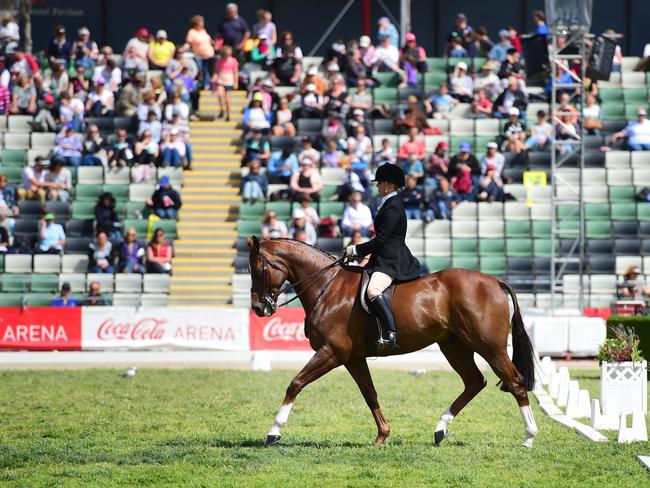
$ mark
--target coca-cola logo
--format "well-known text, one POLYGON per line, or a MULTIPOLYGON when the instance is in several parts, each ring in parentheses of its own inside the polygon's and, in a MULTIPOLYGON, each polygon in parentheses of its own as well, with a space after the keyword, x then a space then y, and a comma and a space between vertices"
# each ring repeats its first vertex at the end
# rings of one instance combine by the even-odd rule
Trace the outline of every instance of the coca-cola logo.
POLYGON ((276 341, 307 341, 306 337, 304 333, 304 327, 302 322, 283 322, 280 317, 274 317, 264 326, 263 333, 264 340, 271 342, 276 341))
POLYGON ((166 320, 152 317, 146 317, 132 323, 126 322, 123 323, 115 322, 113 318, 109 318, 102 322, 97 331, 97 336, 99 340, 160 340, 165 336, 165 328, 166 320))

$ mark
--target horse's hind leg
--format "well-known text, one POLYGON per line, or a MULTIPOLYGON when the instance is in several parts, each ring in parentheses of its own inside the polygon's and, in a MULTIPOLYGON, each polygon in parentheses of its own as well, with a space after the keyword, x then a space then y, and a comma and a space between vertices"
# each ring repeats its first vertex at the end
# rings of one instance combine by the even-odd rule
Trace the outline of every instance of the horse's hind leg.
POLYGON ((437 446, 448 434, 448 427, 459 412, 485 387, 487 383, 483 375, 475 363, 474 358, 474 352, 454 336, 450 337, 439 343, 440 349, 452 367, 460 376, 464 384, 464 390, 456 399, 449 408, 444 411, 441 416, 436 427, 434 435, 434 441, 437 446))
POLYGON ((520 408, 520 412, 524 423, 525 432, 524 447, 532 447, 534 439, 538 432, 535 420, 529 402, 527 390, 520 375, 511 360, 508 356, 505 348, 499 349, 494 348, 487 354, 483 356, 496 374, 502 382, 501 390, 510 392, 515 398, 520 408))
POLYGON ((284 400, 273 423, 272 427, 267 435, 265 445, 272 445, 278 443, 281 437, 281 429, 287 421, 290 412, 296 397, 305 386, 321 377, 341 364, 332 352, 329 346, 322 346, 291 382, 287 388, 284 400))
POLYGON ((375 446, 381 446, 390 433, 390 426, 384 417, 378 402, 376 392, 368 366, 365 358, 352 358, 344 365, 357 384, 366 402, 372 413, 377 425, 378 433, 375 442, 375 446))

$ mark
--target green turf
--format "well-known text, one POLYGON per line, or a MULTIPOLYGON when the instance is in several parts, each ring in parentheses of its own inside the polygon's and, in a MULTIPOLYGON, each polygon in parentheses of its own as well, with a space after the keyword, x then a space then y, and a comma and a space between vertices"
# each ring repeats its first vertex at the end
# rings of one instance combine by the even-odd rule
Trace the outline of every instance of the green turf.
MULTIPOLYGON (((294 371, 260 373, 226 370, 143 370, 134 379, 124 380, 113 370, 43 371, 5 371, 0 374, 0 486, 265 486, 279 487, 476 486, 484 487, 573 486, 647 486, 648 474, 633 457, 640 453, 650 453, 650 443, 627 445, 592 443, 547 418, 534 406, 540 433, 533 450, 518 447, 523 438, 522 422, 513 398, 495 388, 496 377, 488 375, 489 385, 454 421, 449 437, 440 448, 432 446, 432 433, 438 417, 461 389, 460 380, 451 372, 431 372, 418 379, 403 371, 373 371, 382 406, 393 430, 385 448, 371 447, 376 430, 368 409, 347 373, 336 371, 308 387, 299 397, 283 433, 282 445, 266 448, 261 446, 294 371)), ((576 374, 582 386, 597 392, 597 371, 576 374)))

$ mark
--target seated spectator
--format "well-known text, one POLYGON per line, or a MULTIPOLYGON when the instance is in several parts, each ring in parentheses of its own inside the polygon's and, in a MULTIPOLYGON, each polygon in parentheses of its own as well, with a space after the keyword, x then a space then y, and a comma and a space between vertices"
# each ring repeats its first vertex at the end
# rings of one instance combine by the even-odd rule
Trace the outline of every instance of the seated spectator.
POLYGON ((475 77, 474 84, 475 88, 484 90, 489 100, 494 101, 502 90, 502 84, 500 78, 492 71, 497 68, 493 61, 488 60, 483 65, 481 69, 481 73, 475 77))
POLYGON ((298 110, 299 118, 322 118, 324 114, 324 98, 316 92, 316 86, 313 84, 308 84, 305 88, 305 92, 301 98, 301 104, 298 110))
POLYGON ((488 54, 488 57, 493 60, 497 61, 501 63, 505 61, 508 50, 513 47, 510 40, 510 34, 507 30, 503 29, 499 31, 498 38, 498 43, 494 44, 494 45, 488 54))
POLYGON ((78 99, 85 103, 87 99, 90 89, 90 80, 86 78, 85 74, 85 70, 82 65, 77 65, 75 75, 72 79, 69 85, 69 93, 70 97, 78 99))
POLYGON ((526 85, 522 86, 523 81, 526 77, 523 63, 520 62, 520 56, 515 48, 510 48, 507 52, 505 61, 502 62, 497 75, 501 79, 508 79, 514 76, 520 81, 520 88, 523 90, 526 85))
POLYGON ((450 188, 449 180, 445 177, 441 177, 438 181, 438 187, 432 192, 431 196, 427 202, 427 207, 425 217, 424 216, 425 221, 430 222, 435 219, 445 219, 450 220, 451 218, 452 209, 457 205, 457 196, 454 191, 450 188))
POLYGON ((342 159, 342 152, 337 149, 337 143, 334 139, 327 142, 325 150, 321 153, 321 167, 340 167, 342 159))
POLYGON ((165 108, 165 121, 171 122, 174 114, 178 114, 181 120, 186 121, 189 119, 189 107, 186 103, 181 100, 181 95, 175 91, 171 94, 170 101, 165 108))
POLYGON ((37 104, 37 92, 33 82, 28 76, 22 73, 18 77, 17 84, 13 87, 10 112, 13 114, 32 115, 36 114, 37 104))
POLYGON ((241 153, 242 153, 242 166, 247 164, 254 159, 258 160, 265 166, 271 155, 270 148, 270 144, 267 138, 263 136, 262 130, 255 129, 250 137, 245 140, 241 153))
POLYGON ((47 185, 45 181, 46 168, 47 168, 50 162, 46 160, 41 156, 36 156, 33 167, 28 166, 23 169, 22 174, 22 183, 20 188, 18 188, 18 200, 40 200, 42 205, 45 206, 46 196, 46 191, 47 185))
POLYGON ((502 136, 503 137, 502 150, 506 152, 521 153, 524 149, 524 143, 526 139, 526 126, 525 121, 520 119, 519 110, 515 107, 511 107, 509 119, 504 126, 502 136))
POLYGON ((43 97, 43 103, 38 112, 32 121, 29 121, 31 127, 34 132, 56 132, 57 128, 57 123, 54 116, 54 97, 50 94, 45 94, 43 97))
POLYGON ((438 91, 431 96, 424 102, 427 114, 431 115, 437 119, 449 119, 451 110, 460 102, 449 94, 449 89, 447 83, 441 83, 438 91))
POLYGON ((301 84, 299 92, 302 96, 305 93, 307 85, 312 84, 315 86, 314 92, 319 94, 319 95, 323 96, 327 90, 328 86, 328 82, 319 74, 318 69, 316 65, 311 65, 308 69, 304 78, 301 84))
POLYGON ((91 39, 90 32, 87 27, 83 27, 78 30, 78 39, 72 46, 72 57, 75 61, 76 65, 84 68, 85 69, 93 69, 97 64, 99 56, 99 49, 97 43, 91 39))
POLYGON ((372 226, 373 220, 371 213, 370 208, 362 202, 362 194, 357 191, 353 191, 349 196, 347 205, 346 205, 341 223, 341 228, 345 236, 350 236, 355 232, 360 232, 363 237, 368 237, 372 226))
POLYGON ((407 140, 402 145, 399 150, 397 157, 401 160, 407 160, 412 156, 422 164, 422 160, 426 157, 426 148, 423 140, 418 138, 418 129, 412 126, 409 131, 407 140))
POLYGON ((503 182, 500 177, 497 166, 493 163, 489 162, 486 166, 485 174, 481 177, 479 185, 479 192, 477 198, 481 202, 488 201, 486 202, 503 201, 503 182))
POLYGON ((422 191, 416 187, 417 183, 417 178, 413 176, 407 176, 406 181, 406 188, 401 192, 401 196, 403 203, 407 219, 421 219, 422 217, 421 205, 424 200, 422 191))
POLYGON ((147 57, 148 55, 149 69, 160 70, 165 70, 173 56, 176 48, 175 44, 167 39, 167 32, 164 30, 158 30, 154 41, 149 42, 147 57))
POLYGON ((265 34, 271 46, 275 46, 278 42, 276 25, 272 20, 272 13, 267 10, 261 9, 256 12, 256 16, 259 22, 253 25, 252 30, 253 37, 260 38, 259 35, 265 34))
POLYGON ((272 153, 267 166, 267 172, 269 183, 274 184, 281 184, 279 183, 289 184, 291 175, 299 170, 298 159, 293 152, 292 146, 288 146, 279 151, 272 153))
POLYGON ((348 120, 347 125, 347 132, 349 136, 354 136, 357 127, 363 127, 366 135, 371 136, 372 134, 371 126, 365 116, 365 112, 361 109, 357 108, 352 111, 352 117, 348 120))
POLYGON ((381 72, 395 72, 403 81, 405 74, 400 68, 399 64, 400 54, 398 48, 392 44, 390 38, 386 37, 382 37, 376 49, 375 53, 378 59, 377 70, 381 72))
POLYGON ((505 118, 510 116, 510 109, 514 107, 518 109, 521 118, 525 120, 525 112, 528 103, 526 94, 520 90, 517 78, 513 77, 508 79, 508 88, 506 89, 498 96, 493 105, 494 109, 493 116, 497 118, 505 118))
POLYGON ((114 59, 112 59, 112 51, 110 47, 107 46, 103 48, 104 58, 100 63, 93 71, 92 80, 96 86, 99 80, 104 80, 107 88, 113 94, 117 93, 122 82, 122 71, 117 65, 114 59))
POLYGON ((71 296, 71 286, 69 282, 64 282, 61 287, 59 296, 53 299, 50 306, 55 307, 75 307, 80 305, 77 299, 71 296))
POLYGON ((189 139, 190 137, 190 129, 188 123, 184 121, 177 115, 172 115, 172 122, 166 122, 163 126, 163 135, 166 131, 168 133, 175 128, 178 132, 178 137, 184 144, 186 149, 185 152, 185 158, 187 162, 186 169, 191 170, 192 156, 192 145, 189 139))
POLYGON ((368 75, 368 71, 366 66, 363 61, 361 52, 358 48, 354 47, 349 49, 345 64, 345 75, 346 83, 350 86, 358 86, 359 80, 364 80, 368 75))
POLYGON ((315 208, 311 206, 311 201, 307 198, 303 198, 300 202, 300 208, 304 211, 306 220, 313 225, 316 230, 319 227, 321 220, 315 208))
POLYGON ((453 156, 450 161, 447 176, 453 188, 454 186, 454 182, 453 178, 458 176, 458 166, 464 165, 469 167, 471 169, 472 181, 472 187, 478 187, 478 180, 481 175, 479 163, 475 155, 471 153, 471 144, 464 142, 460 144, 459 150, 460 149, 459 153, 453 156))
POLYGON ((114 274, 114 255, 111 241, 108 238, 107 234, 102 230, 98 230, 96 237, 89 245, 89 266, 88 271, 91 273, 101 273, 114 274))
POLYGON ((118 115, 129 117, 136 115, 138 106, 142 103, 142 87, 144 86, 145 78, 144 74, 137 74, 130 78, 128 82, 124 85, 116 102, 116 111, 118 115))
POLYGON ((342 184, 338 189, 338 196, 340 201, 346 201, 353 192, 359 192, 366 198, 371 195, 370 185, 371 175, 369 169, 355 169, 349 156, 344 156, 342 162, 342 166, 345 170, 345 173, 342 178, 342 184))
POLYGON ((418 107, 418 99, 413 95, 409 95, 407 98, 407 109, 404 111, 399 113, 395 121, 396 130, 398 134, 407 134, 412 127, 414 127, 421 131, 428 126, 425 113, 418 107))
POLYGON ((289 236, 287 227, 284 222, 277 220, 277 213, 273 210, 270 209, 265 212, 263 219, 262 232, 262 239, 282 238, 286 238, 289 236))
POLYGON ((186 160, 186 145, 180 137, 178 128, 173 128, 164 134, 162 143, 160 146, 160 150, 162 158, 163 167, 169 166, 176 167, 183 167, 184 163, 186 160))
POLYGON ((115 209, 115 198, 111 192, 104 192, 99 197, 96 205, 94 209, 96 229, 104 231, 110 239, 121 239, 121 223, 119 218, 115 209))
POLYGON ((146 273, 164 273, 171 274, 172 269, 173 249, 172 245, 169 243, 165 236, 164 230, 160 228, 156 228, 152 239, 147 248, 147 260, 146 273))
POLYGON ((647 113, 645 109, 639 108, 637 111, 637 121, 630 121, 625 128, 621 131, 614 133, 612 137, 612 144, 615 144, 618 139, 626 137, 628 146, 631 151, 646 151, 650 150, 650 123, 647 119, 647 113))
POLYGON ((298 158, 299 162, 305 159, 310 159, 314 164, 318 166, 320 162, 320 153, 313 147, 311 138, 308 136, 304 136, 302 139, 302 149, 299 154, 298 158))
MULTIPOLYGON (((410 32, 405 35, 405 45, 401 52, 403 64, 407 63, 415 69, 419 73, 426 73, 428 70, 426 51, 422 46, 418 44, 415 34, 410 32)), ((407 67, 404 68, 408 71, 407 67)))
POLYGON ((72 176, 70 170, 64 166, 64 163, 61 159, 55 158, 51 163, 45 175, 44 180, 47 185, 48 200, 67 202, 70 196, 69 192, 72 187, 72 176))
POLYGON ((0 50, 4 53, 13 54, 18 47, 20 39, 20 31, 18 23, 15 20, 12 15, 6 13, 1 20, 0 31, 0 50))
POLYGON ((0 217, 13 217, 19 215, 19 209, 16 203, 16 189, 12 186, 8 184, 8 178, 6 174, 0 174, 0 217))
POLYGON ((650 296, 650 287, 647 286, 641 276, 641 271, 639 267, 635 265, 630 265, 623 276, 623 283, 618 286, 619 293, 622 297, 637 299, 644 296, 646 297, 650 296))
POLYGON ((450 78, 451 96, 463 103, 471 103, 472 101, 474 85, 472 78, 468 73, 468 68, 466 63, 461 61, 456 64, 453 74, 450 78))
POLYGON ((491 141, 487 143, 486 148, 486 153, 482 158, 480 167, 482 175, 485 175, 487 171, 487 167, 491 164, 495 167, 497 175, 501 175, 504 169, 505 165, 505 157, 498 150, 498 146, 496 142, 491 141))
POLYGON ((323 100, 325 115, 333 113, 337 114, 344 119, 348 116, 350 106, 349 105, 349 98, 345 84, 344 78, 339 74, 337 74, 330 79, 330 88, 325 94, 323 100))
POLYGON ((293 49, 295 58, 299 61, 302 61, 303 55, 301 48, 296 44, 292 34, 290 31, 285 31, 281 33, 279 42, 276 48, 276 56, 281 57, 284 51, 288 49, 293 49))
MULTIPOLYGON (((573 141, 578 139, 580 130, 579 115, 577 108, 571 102, 571 98, 569 94, 565 92, 560 94, 559 101, 559 106, 554 113, 558 120, 557 139, 562 140, 573 141)), ((560 153, 570 153, 575 151, 576 147, 574 144, 567 143, 559 145, 560 153)))
POLYGON ((448 155, 449 145, 444 141, 440 141, 437 145, 434 151, 428 160, 425 165, 425 184, 434 188, 438 188, 438 181, 446 175, 448 174, 450 159, 448 155))
POLYGON ((62 225, 55 222, 55 217, 53 213, 48 213, 40 220, 39 231, 39 242, 37 251, 42 254, 61 254, 65 245, 66 238, 64 230, 62 225))
POLYGON ((330 142, 334 142, 341 146, 345 144, 346 134, 345 126, 344 125, 339 114, 335 112, 330 112, 327 119, 323 121, 321 132, 321 138, 325 145, 330 142))
POLYGON ((230 93, 233 90, 238 88, 239 84, 239 63, 236 58, 232 55, 232 49, 229 45, 222 48, 222 55, 215 63, 215 71, 212 78, 212 89, 217 93, 220 109, 217 118, 223 118, 225 113, 225 120, 230 122, 230 102, 231 98, 230 93))
POLYGON ((280 97, 278 109, 275 113, 275 124, 272 129, 273 136, 287 136, 292 137, 296 135, 296 129, 292 119, 293 119, 293 113, 289 107, 289 103, 286 97, 280 97))
POLYGON ((369 113, 373 106, 373 95, 367 90, 368 82, 365 78, 360 78, 357 83, 357 91, 350 96, 350 108, 354 111, 359 110, 363 111, 364 116, 369 113))
POLYGON ((476 186, 473 182, 473 180, 470 167, 466 164, 461 163, 456 166, 456 173, 451 179, 451 184, 453 189, 456 194, 459 201, 473 201, 476 193, 476 186))
POLYGON ((137 238, 137 232, 135 228, 131 227, 127 231, 122 242, 119 244, 117 252, 118 256, 118 261, 117 270, 121 273, 144 273, 145 271, 144 260, 146 252, 140 241, 137 238))
POLYGON ((122 71, 130 76, 137 75, 145 75, 148 69, 146 54, 144 58, 138 55, 138 50, 134 47, 128 47, 123 55, 122 62, 122 71))
POLYGON ((51 65, 51 72, 45 72, 45 75, 43 79, 41 88, 43 92, 52 94, 56 100, 60 100, 64 94, 68 95, 69 85, 69 77, 66 68, 66 61, 63 59, 55 59, 51 65))
POLYGON ((66 92, 60 96, 59 113, 59 117, 60 127, 63 128, 67 126, 71 126, 75 132, 82 132, 85 128, 84 116, 85 108, 83 102, 77 99, 72 99, 69 94, 66 92))
MULTIPOLYGON (((150 90, 153 94, 156 105, 158 105, 162 110, 167 102, 167 93, 161 77, 157 75, 150 78, 150 90)), ((182 100, 182 94, 181 97, 182 100)))
POLYGON ((242 178, 240 186, 240 193, 242 196, 242 201, 246 203, 253 203, 259 200, 265 201, 268 189, 268 184, 266 175, 260 173, 260 164, 258 160, 253 160, 248 164, 249 170, 247 175, 242 178))
POLYGON ((585 98, 585 105, 583 109, 584 123, 584 127, 590 135, 591 134, 598 135, 603 128, 601 117, 601 108, 598 104, 595 95, 591 93, 588 93, 585 98))
POLYGON ((252 99, 248 107, 244 112, 242 121, 245 131, 253 131, 257 130, 262 131, 268 131, 271 126, 271 121, 272 113, 266 110, 263 105, 264 97, 261 92, 254 92, 252 98, 252 99))
POLYGON ((117 133, 117 137, 114 143, 109 147, 108 154, 108 163, 109 167, 117 167, 132 166, 134 158, 133 148, 127 137, 127 133, 125 129, 118 129, 117 133))
POLYGON ((471 118, 487 118, 491 117, 493 110, 493 104, 487 96, 485 89, 478 89, 475 93, 473 102, 472 103, 472 113, 471 118))
POLYGON ((138 105, 137 110, 137 117, 140 123, 148 119, 148 115, 150 112, 154 112, 157 120, 162 120, 162 114, 160 106, 156 103, 155 94, 150 90, 146 90, 148 91, 143 92, 143 102, 138 105))
POLYGON ((176 219, 178 210, 182 207, 182 202, 178 192, 172 188, 169 176, 165 175, 160 179, 159 187, 152 195, 150 204, 153 208, 154 213, 162 219, 176 219))
POLYGON ((417 179, 423 178, 424 174, 424 168, 421 160, 417 159, 416 154, 410 153, 406 159, 402 160, 401 165, 400 165, 405 174, 405 175, 412 176, 417 179))
POLYGON ((115 101, 113 92, 106 87, 106 83, 103 78, 99 78, 95 83, 94 89, 89 94, 86 103, 86 111, 94 117, 112 117, 114 113, 114 107, 115 101))
POLYGON ((383 162, 396 163, 396 154, 388 139, 384 138, 381 142, 382 146, 380 150, 376 152, 374 156, 374 160, 375 164, 379 165, 383 162))
POLYGON ((531 136, 527 138, 524 145, 527 150, 545 150, 549 148, 553 130, 552 126, 548 121, 546 112, 542 110, 537 112, 537 123, 531 127, 531 136))
POLYGON ((134 147, 134 162, 140 165, 152 165, 157 161, 160 154, 160 146, 153 140, 151 130, 145 130, 136 143, 134 147))
POLYGON ((294 47, 286 47, 276 51, 277 56, 271 67, 271 76, 275 85, 288 86, 294 86, 298 84, 302 71, 300 62, 296 57, 296 53, 294 47))
POLYGON ((101 286, 99 282, 94 281, 89 284, 89 294, 85 297, 81 303, 82 306, 110 306, 110 301, 101 294, 101 286))
POLYGON ((468 57, 468 52, 462 44, 463 40, 459 37, 453 37, 450 41, 449 57, 468 57))
POLYGON ((307 221, 305 212, 300 208, 295 208, 292 213, 292 221, 289 230, 289 238, 295 239, 298 232, 305 232, 304 242, 315 246, 317 239, 317 233, 315 228, 311 223, 307 221))
POLYGON ((320 197, 319 193, 323 186, 322 178, 318 170, 314 166, 312 160, 305 158, 300 161, 300 170, 292 174, 289 185, 292 195, 293 202, 301 201, 304 197, 309 197, 310 201, 320 201, 320 197))
POLYGON ((264 70, 269 69, 273 64, 275 56, 275 51, 272 44, 269 39, 269 36, 265 33, 260 33, 258 39, 258 43, 254 45, 250 53, 250 58, 251 62, 256 64, 264 70))
POLYGON ((155 111, 150 111, 147 116, 147 118, 145 121, 141 121, 138 128, 138 135, 141 136, 144 132, 148 130, 151 134, 152 140, 157 143, 160 143, 162 136, 162 124, 156 115, 155 111))
POLYGON ((354 156, 353 159, 353 166, 356 169, 368 168, 372 160, 373 152, 372 140, 367 135, 363 125, 356 125, 353 137, 348 138, 346 143, 350 150, 348 153, 354 156))

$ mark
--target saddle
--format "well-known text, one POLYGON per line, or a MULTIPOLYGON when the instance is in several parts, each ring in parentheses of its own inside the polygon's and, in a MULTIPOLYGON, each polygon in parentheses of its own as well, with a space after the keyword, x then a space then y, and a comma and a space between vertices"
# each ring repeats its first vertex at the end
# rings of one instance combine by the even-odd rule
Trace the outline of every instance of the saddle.
MULTIPOLYGON (((367 314, 373 315, 369 307, 367 294, 367 289, 370 279, 370 275, 367 270, 364 269, 362 273, 362 278, 360 286, 360 302, 362 307, 367 314)), ((396 284, 395 279, 391 284, 383 293, 384 297, 388 302, 392 308, 392 300, 396 284)))

